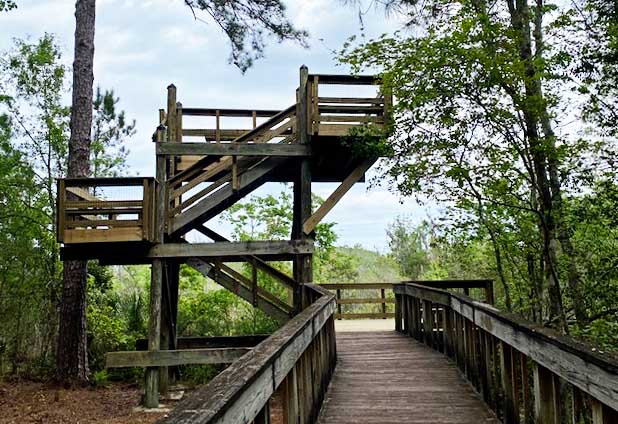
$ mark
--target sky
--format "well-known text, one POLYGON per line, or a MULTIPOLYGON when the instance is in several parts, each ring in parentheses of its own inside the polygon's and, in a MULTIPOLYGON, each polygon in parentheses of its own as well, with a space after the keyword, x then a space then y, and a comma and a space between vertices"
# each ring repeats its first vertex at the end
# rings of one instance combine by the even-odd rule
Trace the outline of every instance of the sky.
MULTIPOLYGON (((204 107, 282 109, 293 103, 295 90, 298 85, 298 70, 301 65, 307 65, 312 73, 350 73, 348 68, 337 65, 333 51, 339 50, 349 36, 360 33, 359 10, 335 0, 300 0, 286 1, 289 19, 297 26, 308 31, 310 47, 306 49, 292 43, 269 43, 265 56, 244 74, 228 62, 229 46, 224 34, 210 21, 196 21, 182 0, 98 0, 95 46, 95 84, 105 89, 113 89, 120 98, 120 108, 126 111, 127 117, 137 120, 137 133, 129 142, 128 175, 154 176, 155 155, 151 135, 158 121, 158 110, 166 105, 166 87, 173 82, 178 88, 178 100, 186 107, 204 107)), ((338 223, 334 228, 339 237, 338 245, 361 245, 366 248, 384 252, 387 248, 386 227, 399 215, 417 221, 432 213, 409 198, 401 198, 389 190, 389 183, 370 188, 368 184, 357 184, 328 215, 326 221, 338 223)), ((70 65, 73 52, 74 0, 17 0, 19 9, 0 15, 0 51, 9 50, 15 37, 36 39, 47 32, 55 35, 63 51, 66 62, 70 65)), ((386 17, 383 11, 368 10, 363 19, 365 36, 371 38, 398 29, 402 25, 393 17, 386 17)), ((314 184, 311 190, 325 198, 336 188, 335 184, 314 184)), ((254 193, 277 193, 282 189, 279 185, 268 184, 254 193)), ((229 234, 229 228, 217 221, 211 226, 229 234)), ((368 174, 370 182, 377 174, 373 168, 368 174)))

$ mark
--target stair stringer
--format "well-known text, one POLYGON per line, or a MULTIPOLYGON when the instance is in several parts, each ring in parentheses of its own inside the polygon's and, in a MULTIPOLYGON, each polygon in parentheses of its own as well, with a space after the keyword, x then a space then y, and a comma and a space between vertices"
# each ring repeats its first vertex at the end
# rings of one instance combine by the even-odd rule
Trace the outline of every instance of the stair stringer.
MULTIPOLYGON (((253 294, 251 290, 236 281, 232 278, 223 273, 217 272, 214 266, 204 260, 197 258, 190 258, 185 262, 190 266, 202 274, 202 275, 211 279, 229 291, 239 296, 248 302, 253 304, 253 294)), ((284 324, 291 318, 290 313, 284 310, 279 306, 262 296, 258 296, 256 307, 279 322, 284 324)))

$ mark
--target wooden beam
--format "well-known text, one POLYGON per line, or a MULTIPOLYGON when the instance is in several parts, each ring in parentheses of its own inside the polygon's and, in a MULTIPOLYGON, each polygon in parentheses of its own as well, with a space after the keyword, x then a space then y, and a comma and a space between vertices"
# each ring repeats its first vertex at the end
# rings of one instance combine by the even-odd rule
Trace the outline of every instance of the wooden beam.
MULTIPOLYGON (((204 349, 239 348, 250 348, 254 347, 270 336, 264 334, 262 335, 230 336, 187 337, 178 337, 176 343, 176 348, 180 350, 195 349, 204 349)), ((137 339, 135 345, 135 350, 139 351, 143 351, 147 350, 148 339, 137 339)))
MULTIPOLYGON (((207 262, 197 258, 191 258, 186 263, 206 277, 210 278, 217 283, 231 292, 234 293, 251 304, 253 297, 251 290, 241 284, 226 274, 217 270, 217 269, 207 262)), ((285 323, 290 318, 289 314, 278 305, 274 304, 267 299, 259 296, 257 307, 268 315, 274 318, 281 323, 285 323)))
POLYGON ((320 288, 321 287, 328 290, 363 290, 386 289, 393 289, 393 283, 326 283, 324 284, 320 284, 320 288))
POLYGON ((305 234, 309 234, 314 231, 316 227, 326 215, 364 174, 375 162, 377 160, 373 158, 364 161, 349 174, 340 185, 322 204, 315 213, 306 220, 303 225, 303 231, 305 234))
POLYGON ((310 77, 318 76, 321 84, 350 85, 378 85, 381 83, 381 79, 379 76, 371 75, 351 75, 329 74, 311 74, 310 77))
MULTIPOLYGON (((244 261, 254 263, 259 269, 275 278, 288 287, 292 288, 296 285, 296 281, 291 277, 283 272, 275 268, 256 256, 246 256, 240 258, 244 261)), ((196 230, 213 240, 215 242, 231 242, 229 240, 209 228, 203 225, 196 228, 196 230)))
POLYGON ((257 117, 271 117, 281 112, 280 110, 260 110, 238 109, 205 108, 184 108, 182 113, 186 116, 216 116, 217 112, 222 116, 231 117, 251 117, 255 115, 257 117))
POLYGON ((313 242, 310 240, 286 240, 284 241, 257 241, 235 242, 203 243, 171 243, 159 244, 152 247, 146 256, 150 258, 189 258, 193 257, 208 258, 218 258, 225 262, 225 257, 231 256, 254 255, 262 256, 287 254, 291 255, 302 254, 309 254, 313 252, 313 242))
POLYGON ((183 233, 201 224, 218 213, 241 199, 253 189, 258 187, 266 181, 266 176, 273 170, 280 165, 286 162, 288 158, 280 157, 272 157, 241 174, 239 178, 239 189, 235 191, 229 184, 206 198, 197 203, 192 207, 174 218, 170 223, 170 233, 183 233))
POLYGON ((156 153, 159 155, 172 155, 176 156, 185 155, 202 155, 225 156, 274 156, 297 157, 306 157, 311 156, 311 147, 308 145, 271 143, 273 144, 255 143, 251 144, 241 143, 158 143, 156 145, 156 153))
POLYGON ((204 349, 191 349, 148 351, 132 351, 110 352, 105 355, 106 361, 106 368, 141 367, 150 367, 173 366, 196 364, 225 364, 233 362, 251 350, 250 348, 208 348, 204 349))

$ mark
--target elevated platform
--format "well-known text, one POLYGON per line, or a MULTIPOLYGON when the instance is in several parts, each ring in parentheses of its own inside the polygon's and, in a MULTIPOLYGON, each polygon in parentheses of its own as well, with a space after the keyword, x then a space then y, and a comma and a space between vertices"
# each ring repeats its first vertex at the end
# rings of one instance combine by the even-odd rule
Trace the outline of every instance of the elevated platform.
MULTIPOLYGON (((343 185, 329 204, 329 209, 354 183, 364 181, 364 173, 378 157, 368 157, 363 145, 387 136, 392 105, 391 94, 379 91, 380 80, 373 76, 356 76, 309 74, 301 68, 301 87, 297 90, 295 103, 283 110, 204 108, 183 106, 177 99, 176 87, 168 87, 167 111, 160 110, 159 125, 152 139, 156 142, 157 178, 95 178, 58 180, 58 241, 76 247, 65 253, 66 257, 79 257, 82 251, 85 259, 99 258, 110 262, 147 263, 152 257, 149 245, 178 239, 219 214, 264 184, 270 182, 299 182, 301 172, 309 190, 312 182, 337 182, 343 185), (107 252, 110 243, 131 243, 122 248, 116 245, 115 252, 107 252), (98 244, 97 248, 84 248, 91 243, 98 244), (337 89, 337 96, 329 91, 333 86, 337 89)), ((315 217, 303 227, 308 235, 319 220, 315 217)))

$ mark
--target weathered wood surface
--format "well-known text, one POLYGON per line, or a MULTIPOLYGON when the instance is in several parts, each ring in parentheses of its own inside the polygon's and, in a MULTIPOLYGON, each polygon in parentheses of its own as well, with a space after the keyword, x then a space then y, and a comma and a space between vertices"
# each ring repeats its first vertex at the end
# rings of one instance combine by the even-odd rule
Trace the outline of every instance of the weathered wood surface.
POLYGON ((495 423, 499 422, 472 387, 461 377, 455 365, 439 353, 413 340, 393 331, 374 332, 350 332, 337 334, 338 363, 318 422, 322 424, 403 423, 495 423))
MULTIPOLYGON (((317 346, 325 347, 323 343, 317 343, 316 340, 324 340, 324 332, 333 327, 332 315, 335 309, 334 297, 318 291, 319 287, 309 286, 305 288, 323 295, 267 339, 222 372, 206 386, 195 391, 187 397, 167 416, 157 422, 161 423, 176 424, 203 423, 250 424, 265 406, 276 389, 286 378, 293 368, 299 366, 299 361, 305 365, 322 363, 335 354, 331 348, 329 355, 317 357, 317 346)), ((304 407, 317 410, 319 404, 318 399, 310 397, 308 403, 298 402, 304 407)), ((327 368, 321 368, 324 374, 319 377, 331 376, 327 368)), ((307 384, 311 379, 306 378, 304 388, 307 389, 307 384)), ((332 368, 333 362, 328 360, 328 368, 332 368)), ((300 367, 306 372, 311 367, 300 367)), ((329 380, 320 378, 324 384, 329 380)), ((305 415, 302 422, 307 422, 305 415)), ((302 394, 308 394, 306 389, 302 394)))
MULTIPOLYGON (((260 335, 232 336, 217 336, 195 337, 178 337, 176 343, 176 348, 179 349, 232 348, 252 348, 266 339, 269 335, 264 334, 260 335)), ((135 350, 140 351, 148 350, 148 339, 137 339, 135 345, 135 350)))
POLYGON ((205 155, 228 156, 287 156, 285 157, 311 156, 311 147, 308 145, 286 144, 270 144, 256 143, 252 144, 240 143, 185 143, 176 144, 168 143, 157 143, 157 154, 170 155, 205 155))
POLYGON ((192 364, 225 364, 233 362, 251 350, 250 348, 205 348, 203 349, 187 349, 171 350, 149 351, 128 351, 110 352, 105 355, 106 363, 106 368, 139 367, 147 367, 174 366, 192 364))
POLYGON ((618 409, 618 362, 610 355, 605 355, 568 337, 526 321, 520 317, 503 312, 487 304, 475 301, 465 296, 416 284, 406 283, 395 285, 397 316, 397 329, 425 343, 434 349, 445 353, 453 359, 469 381, 481 392, 488 403, 503 419, 504 423, 518 423, 523 416, 526 423, 531 421, 534 415, 535 422, 556 424, 563 421, 561 417, 571 415, 570 422, 580 422, 583 403, 582 394, 594 402, 599 402, 604 415, 615 414, 618 409), (419 319, 422 305, 422 323, 419 319), (573 394, 570 400, 569 389, 573 394))
POLYGON ((258 256, 281 255, 309 254, 313 252, 313 242, 304 240, 292 240, 288 241, 256 241, 234 242, 198 243, 173 243, 159 244, 152 247, 147 255, 150 258, 191 258, 195 257, 206 258, 225 258, 229 256, 249 256, 254 255, 258 256))

